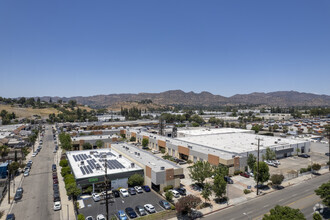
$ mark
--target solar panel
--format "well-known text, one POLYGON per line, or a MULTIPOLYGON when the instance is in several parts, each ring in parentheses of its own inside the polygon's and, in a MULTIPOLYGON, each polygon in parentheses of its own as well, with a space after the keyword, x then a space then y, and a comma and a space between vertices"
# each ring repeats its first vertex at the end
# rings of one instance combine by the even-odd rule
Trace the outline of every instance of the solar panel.
POLYGON ((90 173, 88 169, 87 170, 86 166, 83 166, 83 168, 86 172, 88 175, 90 173))
POLYGON ((84 153, 85 159, 88 159, 88 156, 85 154, 84 153))
POLYGON ((83 168, 81 166, 80 169, 84 176, 86 174, 83 168))
POLYGON ((76 163, 77 160, 74 154, 73 157, 76 163))
POLYGON ((90 173, 94 173, 93 172, 90 166, 86 166, 90 173))

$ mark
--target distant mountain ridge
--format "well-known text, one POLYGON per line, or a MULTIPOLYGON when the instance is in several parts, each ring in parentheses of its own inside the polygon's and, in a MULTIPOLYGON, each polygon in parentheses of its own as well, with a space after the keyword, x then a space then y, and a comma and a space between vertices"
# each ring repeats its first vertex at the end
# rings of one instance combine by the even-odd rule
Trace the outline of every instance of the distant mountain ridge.
POLYGON ((210 106, 248 104, 252 104, 287 107, 292 106, 330 106, 330 95, 320 95, 309 93, 305 93, 294 91, 281 91, 264 93, 237 94, 230 97, 226 97, 219 95, 215 95, 211 93, 204 91, 200 93, 190 92, 185 92, 181 90, 170 90, 164 92, 156 93, 120 94, 98 95, 84 97, 80 96, 72 97, 68 98, 64 97, 49 97, 50 96, 40 97, 42 100, 47 101, 51 98, 54 102, 60 99, 67 101, 73 99, 79 103, 84 105, 88 105, 94 107, 109 107, 122 102, 137 102, 148 99, 152 100, 153 103, 161 105, 174 105, 197 106, 210 106))

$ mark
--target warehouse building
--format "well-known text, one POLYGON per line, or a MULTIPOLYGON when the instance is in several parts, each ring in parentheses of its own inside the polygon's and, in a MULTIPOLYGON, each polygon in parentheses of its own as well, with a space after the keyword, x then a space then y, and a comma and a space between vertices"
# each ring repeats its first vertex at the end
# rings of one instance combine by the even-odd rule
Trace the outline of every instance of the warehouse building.
POLYGON ((78 148, 79 150, 83 150, 83 147, 84 143, 90 143, 93 147, 95 149, 97 148, 96 143, 99 140, 103 142, 105 148, 109 148, 110 144, 113 143, 117 142, 119 138, 119 136, 115 134, 109 135, 105 135, 101 134, 103 135, 90 135, 86 136, 72 137, 72 144, 74 148, 78 148))
POLYGON ((143 176, 144 172, 143 168, 126 158, 120 154, 110 149, 99 149, 98 150, 68 151, 66 155, 77 184, 79 187, 84 188, 91 186, 95 189, 104 189, 105 175, 105 163, 107 163, 107 179, 109 184, 109 188, 114 189, 121 187, 127 188, 127 184, 128 178, 134 174, 139 174, 143 176))
POLYGON ((229 167, 229 172, 232 173, 237 170, 245 171, 247 164, 247 160, 248 154, 253 154, 257 156, 257 139, 261 138, 262 140, 260 146, 260 160, 262 160, 262 155, 265 154, 268 147, 274 151, 275 151, 277 158, 287 157, 293 155, 298 147, 301 153, 305 153, 310 151, 310 142, 303 140, 296 140, 290 139, 256 135, 251 133, 248 130, 227 128, 223 129, 207 129, 203 128, 190 131, 182 131, 178 130, 178 138, 170 138, 130 128, 132 129, 121 130, 121 134, 125 134, 127 138, 136 137, 137 142, 142 143, 143 139, 149 139, 148 148, 160 151, 174 157, 186 160, 190 160, 194 162, 199 161, 207 161, 213 165, 223 164, 229 167))
POLYGON ((174 187, 180 187, 180 178, 184 178, 183 172, 183 168, 170 161, 160 158, 147 151, 139 149, 136 146, 123 143, 113 144, 111 146, 112 152, 116 151, 119 154, 121 154, 128 159, 144 169, 144 174, 145 184, 150 186, 156 191, 163 192, 163 188, 170 185, 174 187))

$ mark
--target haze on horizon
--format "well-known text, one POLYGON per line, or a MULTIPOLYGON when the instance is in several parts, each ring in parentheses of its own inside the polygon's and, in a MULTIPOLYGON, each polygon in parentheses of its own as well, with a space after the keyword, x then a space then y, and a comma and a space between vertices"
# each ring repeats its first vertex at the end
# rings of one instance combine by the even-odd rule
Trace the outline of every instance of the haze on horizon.
POLYGON ((254 0, 222 1, 214 0, 206 1, 185 0, 179 1, 154 1, 150 0, 115 2, 106 0, 94 1, 56 1, 52 2, 39 0, 23 1, 5 0, 0 2, 0 76, 2 80, 0 88, 0 96, 7 97, 60 96, 65 97, 120 93, 160 92, 179 89, 187 92, 191 91, 198 92, 205 91, 228 97, 237 94, 245 94, 254 92, 295 91, 330 95, 330 1, 285 0, 271 1, 254 0))

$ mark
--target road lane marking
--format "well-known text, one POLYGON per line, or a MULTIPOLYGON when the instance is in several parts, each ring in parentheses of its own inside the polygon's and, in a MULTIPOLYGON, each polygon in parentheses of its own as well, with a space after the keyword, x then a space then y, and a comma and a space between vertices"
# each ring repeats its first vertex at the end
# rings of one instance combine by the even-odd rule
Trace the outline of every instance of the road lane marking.
POLYGON ((270 205, 268 204, 266 205, 262 207, 268 207, 270 205))

